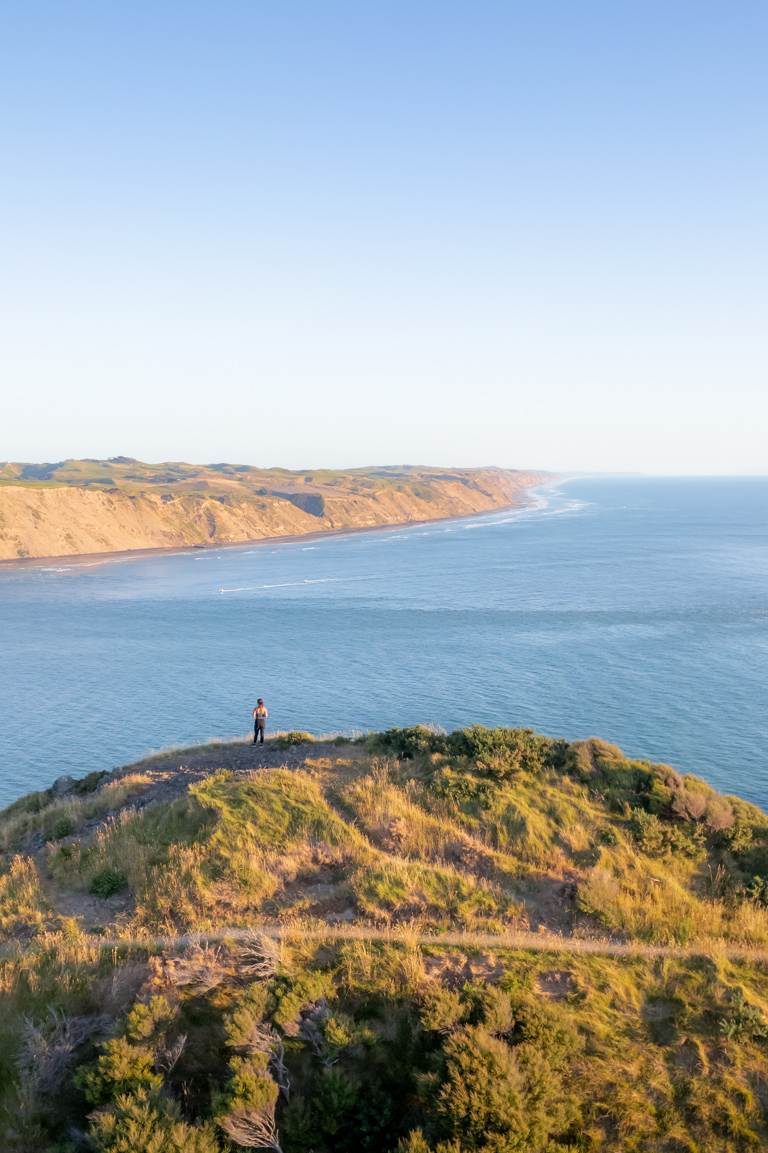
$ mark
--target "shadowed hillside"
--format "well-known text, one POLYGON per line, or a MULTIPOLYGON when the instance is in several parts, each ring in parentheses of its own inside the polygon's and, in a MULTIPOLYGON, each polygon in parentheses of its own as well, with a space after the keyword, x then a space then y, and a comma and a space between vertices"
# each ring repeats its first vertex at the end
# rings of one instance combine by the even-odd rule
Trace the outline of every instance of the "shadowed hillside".
POLYGON ((201 466, 180 463, 146 464, 124 456, 105 460, 73 460, 49 464, 0 464, 0 559, 10 559, 243 542, 272 537, 463 516, 525 503, 527 488, 544 481, 545 474, 498 469, 377 468, 342 471, 321 470, 301 472, 224 464, 201 466))
POLYGON ((0 814, 0 930, 5 940, 0 967, 0 1073, 6 1149, 151 1151, 268 1148, 300 1153, 367 1149, 384 1153, 565 1153, 569 1151, 738 1151, 763 1147, 768 1137, 762 1086, 768 1070, 768 818, 760 809, 665 766, 633 760, 598 739, 571 744, 523 730, 471 728, 448 735, 417 727, 354 740, 285 733, 260 748, 229 742, 159 755, 113 774, 99 773, 26 797, 0 814))

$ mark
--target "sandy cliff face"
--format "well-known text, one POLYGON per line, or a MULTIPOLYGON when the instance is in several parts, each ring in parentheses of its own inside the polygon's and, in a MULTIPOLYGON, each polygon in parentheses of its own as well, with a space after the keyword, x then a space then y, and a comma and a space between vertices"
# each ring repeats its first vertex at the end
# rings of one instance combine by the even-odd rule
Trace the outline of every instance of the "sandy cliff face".
POLYGON ((325 530, 366 527, 473 514, 524 502, 526 489, 544 479, 542 474, 489 469, 485 470, 423 470, 394 483, 389 478, 380 485, 361 486, 355 473, 329 486, 307 484, 304 490, 213 493, 130 491, 73 485, 39 487, 12 484, 0 486, 0 559, 11 559, 242 542, 286 535, 298 535, 325 530))

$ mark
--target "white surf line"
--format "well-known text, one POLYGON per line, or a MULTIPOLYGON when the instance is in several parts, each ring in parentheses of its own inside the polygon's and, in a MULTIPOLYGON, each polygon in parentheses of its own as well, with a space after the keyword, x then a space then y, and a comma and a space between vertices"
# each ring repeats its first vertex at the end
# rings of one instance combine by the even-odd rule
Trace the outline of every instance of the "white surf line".
POLYGON ((297 581, 261 584, 253 586, 242 586, 231 588, 220 587, 218 591, 222 594, 291 587, 301 587, 309 585, 332 583, 349 583, 359 581, 383 579, 378 575, 340 578, 336 577, 320 578, 307 578, 297 581))

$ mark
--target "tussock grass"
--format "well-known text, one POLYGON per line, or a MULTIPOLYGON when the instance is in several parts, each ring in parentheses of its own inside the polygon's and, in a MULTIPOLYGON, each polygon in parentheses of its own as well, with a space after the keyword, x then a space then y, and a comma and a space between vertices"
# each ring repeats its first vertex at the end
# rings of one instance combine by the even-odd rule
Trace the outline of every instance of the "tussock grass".
POLYGON ((135 891, 146 883, 148 868, 165 861, 170 847, 202 839, 207 831, 207 814, 192 796, 183 796, 166 804, 139 810, 128 807, 111 816, 98 827, 91 838, 61 846, 50 846, 49 867, 52 874, 62 880, 69 880, 87 887, 97 873, 106 868, 122 871, 126 876, 130 887, 135 891))
POLYGON ((604 867, 596 866, 579 887, 579 903, 581 908, 598 919, 607 929, 620 932, 630 937, 660 943, 685 943, 722 935, 725 921, 723 906, 715 902, 698 900, 673 876, 655 875, 646 868, 617 874, 604 867))
POLYGON ((428 984, 428 980, 422 949, 408 941, 407 934, 401 943, 396 944, 355 941, 345 942, 338 951, 337 970, 339 980, 343 988, 356 995, 374 993, 392 998, 400 998, 406 995, 416 996, 421 994, 428 984))
POLYGON ((374 762, 373 771, 359 778, 340 790, 340 800, 374 842, 401 855, 429 860, 446 860, 456 841, 464 836, 461 826, 446 815, 436 815, 425 810, 421 787, 416 781, 408 780, 401 786, 392 780, 390 766, 385 762, 374 762))
POLYGON ((35 862, 29 857, 17 855, 11 859, 9 866, 5 872, 0 872, 0 930, 10 933, 22 929, 27 931, 36 929, 45 924, 48 907, 42 892, 39 875, 35 862))
POLYGON ((142 773, 131 773, 112 780, 108 780, 94 792, 81 796, 74 794, 57 799, 47 799, 44 794, 35 794, 34 797, 45 797, 45 803, 38 808, 13 806, 0 815, 0 852, 18 847, 31 836, 38 835, 47 840, 59 840, 75 833, 87 822, 119 809, 129 801, 144 792, 151 783, 151 778, 142 773))

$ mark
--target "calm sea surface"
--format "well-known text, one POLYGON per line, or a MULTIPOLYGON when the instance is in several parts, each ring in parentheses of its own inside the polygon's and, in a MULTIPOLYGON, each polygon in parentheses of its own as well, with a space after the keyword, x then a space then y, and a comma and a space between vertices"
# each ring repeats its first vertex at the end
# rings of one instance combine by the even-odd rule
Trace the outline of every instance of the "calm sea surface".
POLYGON ((0 569, 0 684, 4 717, 0 733, 0 804, 62 775, 134 761, 149 750, 247 733, 255 696, 265 696, 274 726, 328 733, 431 721, 448 728, 470 723, 527 725, 572 739, 598 733, 638 756, 659 759, 704 776, 718 787, 768 804, 768 480, 581 479, 542 493, 532 509, 455 522, 308 541, 130 559, 0 569))

